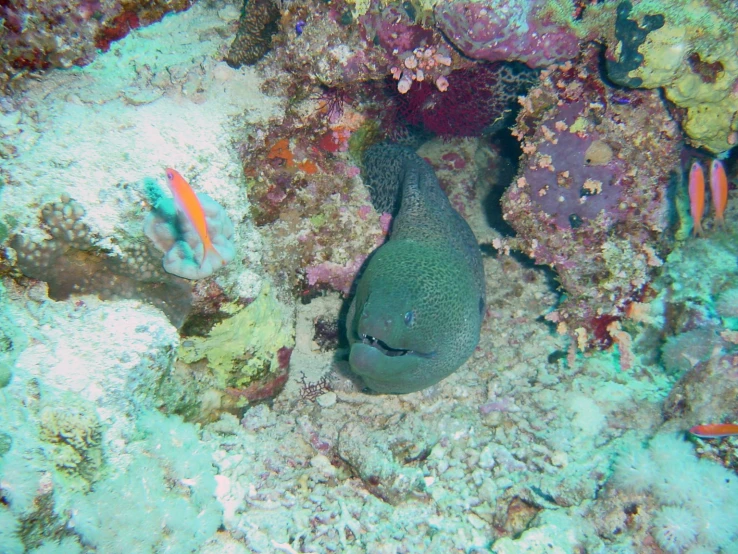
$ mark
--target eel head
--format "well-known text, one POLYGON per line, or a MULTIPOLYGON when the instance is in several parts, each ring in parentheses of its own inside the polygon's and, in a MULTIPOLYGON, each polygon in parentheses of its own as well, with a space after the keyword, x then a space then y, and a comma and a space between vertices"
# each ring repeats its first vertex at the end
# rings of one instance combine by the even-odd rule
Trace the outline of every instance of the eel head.
MULTIPOLYGON (((463 293, 457 294, 459 284, 464 289, 464 282, 458 283, 459 276, 434 269, 434 264, 428 264, 428 254, 416 245, 409 249, 407 243, 390 241, 378 250, 370 261, 358 284, 347 318, 347 332, 351 348, 349 360, 352 371, 362 377, 366 385, 377 392, 392 393, 405 393, 417 391, 436 383, 458 367, 466 358, 454 364, 457 348, 453 343, 457 334, 464 331, 465 322, 459 319, 454 299, 464 303, 463 293)), ((476 337, 469 337, 476 344, 478 330, 476 337)))

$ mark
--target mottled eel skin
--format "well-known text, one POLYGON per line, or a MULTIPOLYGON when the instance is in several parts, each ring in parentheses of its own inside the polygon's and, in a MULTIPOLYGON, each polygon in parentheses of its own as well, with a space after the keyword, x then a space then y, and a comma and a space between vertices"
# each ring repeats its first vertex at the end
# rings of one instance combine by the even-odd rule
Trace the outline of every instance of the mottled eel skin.
POLYGON ((480 251, 475 236, 464 219, 455 211, 439 185, 433 169, 410 149, 395 145, 378 145, 369 149, 365 155, 363 178, 371 193, 373 203, 378 211, 395 213, 390 239, 373 253, 359 281, 347 317, 347 335, 351 346, 349 360, 351 368, 371 390, 382 393, 408 393, 424 389, 438 382, 453 372, 468 359, 478 342, 485 301, 484 275, 480 251))

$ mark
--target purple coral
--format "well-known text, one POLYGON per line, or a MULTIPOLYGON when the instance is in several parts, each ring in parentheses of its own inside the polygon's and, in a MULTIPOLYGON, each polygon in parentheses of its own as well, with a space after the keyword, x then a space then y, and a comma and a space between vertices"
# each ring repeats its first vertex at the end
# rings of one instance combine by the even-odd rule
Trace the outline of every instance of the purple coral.
POLYGON ((467 0, 457 0, 438 4, 435 9, 436 22, 445 35, 458 49, 471 58, 490 61, 521 61, 532 67, 543 67, 553 63, 571 60, 579 53, 581 41, 574 30, 573 24, 555 21, 553 13, 546 11, 546 0, 486 0, 482 2, 471 2, 467 0))
POLYGON ((559 228, 576 228, 585 222, 594 220, 601 212, 606 221, 604 225, 609 228, 613 223, 624 219, 628 205, 621 205, 628 194, 628 181, 625 177, 627 166, 626 161, 613 155, 609 145, 597 132, 583 133, 556 130, 555 127, 571 129, 585 109, 584 103, 578 102, 564 107, 557 113, 555 122, 550 120, 543 122, 552 133, 551 140, 542 142, 522 174, 531 190, 531 198, 535 209, 550 216, 559 228), (588 158, 587 153, 598 149, 605 153, 609 150, 610 154, 595 160, 588 158))
POLYGON ((540 87, 533 89, 523 101, 514 134, 521 142, 523 152, 518 177, 505 193, 502 202, 503 216, 517 232, 516 245, 540 263, 555 268, 566 296, 554 315, 561 331, 578 329, 581 342, 604 347, 609 344, 612 324, 622 317, 628 305, 638 299, 651 277, 652 268, 658 266, 667 247, 662 237, 667 225, 668 204, 666 194, 671 172, 679 165, 680 143, 676 126, 656 94, 641 91, 631 92, 629 103, 614 102, 616 91, 606 87, 598 78, 597 52, 591 47, 579 65, 566 64, 542 78, 540 87))

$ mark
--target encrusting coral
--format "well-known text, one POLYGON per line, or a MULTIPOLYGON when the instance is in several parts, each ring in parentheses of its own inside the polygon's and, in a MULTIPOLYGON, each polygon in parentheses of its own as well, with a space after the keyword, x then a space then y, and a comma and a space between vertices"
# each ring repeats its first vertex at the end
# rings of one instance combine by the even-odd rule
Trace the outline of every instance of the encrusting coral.
POLYGON ((72 395, 67 395, 58 402, 48 404, 42 407, 39 413, 39 437, 44 441, 48 456, 60 471, 66 472, 91 482, 97 478, 103 462, 102 436, 103 428, 94 406, 72 395))
POLYGON ((606 66, 609 77, 622 86, 645 88, 663 88, 666 97, 685 113, 681 124, 692 145, 720 154, 738 144, 738 59, 735 54, 738 49, 738 35, 735 31, 738 20, 734 7, 728 2, 711 2, 707 0, 667 2, 640 1, 623 1, 618 4, 613 31, 603 29, 608 48, 606 54, 606 66))
POLYGON ((523 107, 513 134, 521 140, 523 153, 518 179, 504 193, 502 204, 504 217, 519 234, 512 242, 536 261, 555 268, 566 296, 561 305, 547 318, 558 325, 559 332, 575 332, 580 347, 608 344, 615 335, 624 340, 624 334, 611 325, 624 315, 629 304, 638 299, 651 277, 654 268, 663 264, 660 256, 666 247, 663 232, 668 226, 668 200, 665 193, 672 172, 679 167, 680 141, 676 124, 666 111, 658 95, 643 90, 633 94, 626 103, 620 102, 615 90, 606 86, 597 75, 597 55, 591 48, 580 65, 566 64, 552 71, 545 72, 539 88, 534 88, 522 102, 523 107))

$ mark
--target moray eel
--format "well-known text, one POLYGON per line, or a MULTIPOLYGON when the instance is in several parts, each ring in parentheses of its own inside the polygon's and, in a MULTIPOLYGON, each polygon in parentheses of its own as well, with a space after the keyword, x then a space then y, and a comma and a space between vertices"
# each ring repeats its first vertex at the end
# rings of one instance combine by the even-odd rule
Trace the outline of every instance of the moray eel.
POLYGON ((475 236, 466 222, 453 208, 440 186, 432 168, 410 149, 395 145, 380 145, 369 148, 364 159, 363 178, 370 191, 376 211, 395 214, 390 239, 373 253, 359 278, 347 316, 347 335, 350 345, 349 363, 353 372, 359 375, 370 389, 382 393, 409 393, 432 386, 453 372, 468 359, 478 343, 485 302, 484 275, 480 251, 475 236))

